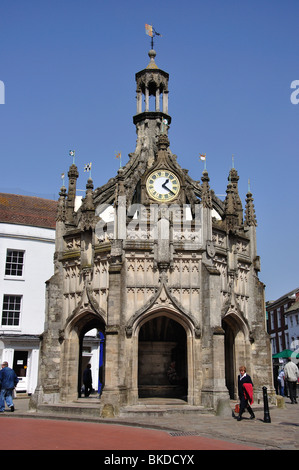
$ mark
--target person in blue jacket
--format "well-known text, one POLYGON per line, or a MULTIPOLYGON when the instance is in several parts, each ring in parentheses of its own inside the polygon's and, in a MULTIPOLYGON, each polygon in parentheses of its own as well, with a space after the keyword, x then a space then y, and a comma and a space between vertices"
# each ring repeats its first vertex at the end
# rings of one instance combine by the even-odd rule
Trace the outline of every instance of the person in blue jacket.
POLYGON ((12 397, 12 393, 17 384, 19 380, 16 374, 12 369, 8 367, 8 362, 2 362, 2 368, 0 372, 0 412, 5 412, 5 402, 12 412, 14 411, 14 406, 12 397))

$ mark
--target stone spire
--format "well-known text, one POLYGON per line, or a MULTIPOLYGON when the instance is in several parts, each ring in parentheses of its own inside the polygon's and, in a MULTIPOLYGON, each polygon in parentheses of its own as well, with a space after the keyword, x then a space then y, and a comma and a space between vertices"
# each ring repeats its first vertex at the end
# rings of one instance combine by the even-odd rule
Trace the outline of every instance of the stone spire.
POLYGON ((255 211, 252 194, 250 190, 250 188, 248 188, 248 192, 246 196, 245 216, 244 226, 257 226, 257 222, 256 218, 255 211))
POLYGON ((225 201, 225 206, 224 217, 226 221, 227 229, 232 230, 243 225, 243 210, 241 201, 238 190, 238 183, 239 177, 237 172, 234 167, 229 171, 228 181, 229 181, 226 192, 227 194, 225 201))
POLYGON ((237 172, 235 168, 231 168, 228 179, 229 181, 232 185, 233 192, 234 194, 235 208, 238 218, 238 225, 242 225, 243 221, 243 212, 242 203, 239 194, 238 189, 238 185, 239 177, 237 172))
POLYGON ((238 224, 238 216, 236 208, 235 195, 234 189, 232 183, 230 182, 227 187, 226 191, 227 195, 225 201, 225 207, 224 216, 226 223, 227 230, 232 230, 236 228, 238 224))
POLYGON ((93 187, 93 182, 92 178, 89 178, 86 185, 86 195, 83 202, 83 210, 94 210, 93 195, 93 191, 94 185, 93 187))
POLYGON ((204 208, 207 208, 212 209, 212 201, 209 183, 210 180, 208 174, 207 170, 204 170, 202 174, 202 179, 201 177, 202 182, 201 189, 202 187, 201 197, 201 201, 204 208))
POLYGON ((59 195, 58 205, 57 210, 56 221, 63 222, 65 222, 66 214, 66 196, 67 198, 66 189, 64 185, 61 188, 59 195))
POLYGON ((69 184, 66 205, 66 222, 71 224, 74 223, 74 210, 75 206, 76 190, 76 183, 79 176, 79 173, 76 165, 73 163, 70 167, 68 172, 69 184))
POLYGON ((67 195, 65 186, 63 185, 60 190, 57 210, 56 219, 55 243, 55 250, 54 261, 55 271, 58 270, 57 260, 64 247, 63 235, 65 234, 66 210, 66 199, 67 195))
POLYGON ((93 229, 94 227, 95 222, 94 218, 95 214, 95 208, 93 200, 93 179, 89 178, 86 185, 86 195, 82 202, 81 213, 82 211, 81 230, 86 230, 93 229))

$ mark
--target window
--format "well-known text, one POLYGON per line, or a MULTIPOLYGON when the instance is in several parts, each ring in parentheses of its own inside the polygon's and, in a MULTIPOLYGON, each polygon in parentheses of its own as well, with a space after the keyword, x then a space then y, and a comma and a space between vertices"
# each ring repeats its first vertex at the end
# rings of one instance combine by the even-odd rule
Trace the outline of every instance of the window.
POLYGON ((18 326, 20 322, 21 303, 22 297, 23 296, 17 295, 4 295, 3 299, 2 320, 2 326, 18 326))
POLYGON ((278 308, 277 311, 277 316, 278 328, 282 327, 281 326, 281 308, 278 308))
POLYGON ((23 274, 24 255, 24 251, 8 249, 7 252, 5 271, 5 275, 8 276, 22 276, 23 274))
POLYGON ((272 349, 272 354, 276 354, 277 350, 276 352, 276 343, 275 338, 272 337, 271 339, 272 349))
POLYGON ((287 332, 285 335, 286 348, 289 348, 289 335, 287 332))
POLYGON ((272 311, 270 311, 270 327, 272 331, 274 328, 274 312, 272 311))
POLYGON ((279 345, 279 351, 282 351, 284 349, 283 344, 283 338, 281 332, 278 337, 279 345))

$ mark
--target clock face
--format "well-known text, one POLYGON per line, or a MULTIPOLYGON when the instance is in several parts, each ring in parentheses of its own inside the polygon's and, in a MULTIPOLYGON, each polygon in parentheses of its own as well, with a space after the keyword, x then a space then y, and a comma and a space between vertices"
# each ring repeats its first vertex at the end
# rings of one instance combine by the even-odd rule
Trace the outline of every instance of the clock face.
POLYGON ((180 190, 180 184, 178 179, 176 175, 172 172, 168 170, 157 170, 152 172, 147 179, 146 186, 148 194, 154 199, 158 201, 165 202, 173 200, 178 194, 180 190))

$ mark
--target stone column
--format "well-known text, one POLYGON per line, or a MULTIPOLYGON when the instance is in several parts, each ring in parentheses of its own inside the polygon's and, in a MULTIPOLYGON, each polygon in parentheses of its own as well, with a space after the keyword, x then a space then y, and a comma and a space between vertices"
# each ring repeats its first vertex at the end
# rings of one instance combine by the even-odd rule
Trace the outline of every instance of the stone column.
POLYGON ((156 92, 155 107, 155 111, 158 112, 160 111, 160 91, 158 87, 157 86, 156 92))
POLYGON ((146 86, 145 91, 145 112, 148 112, 149 110, 149 90, 146 86))
POLYGON ((105 370, 105 384, 102 395, 101 400, 104 406, 108 406, 112 409, 114 414, 118 414, 120 406, 124 403, 123 394, 122 392, 124 388, 123 381, 124 367, 122 359, 123 359, 121 352, 124 339, 124 335, 121 332, 122 299, 121 290, 122 283, 121 274, 122 263, 121 260, 121 244, 120 240, 115 240, 112 246, 111 253, 111 262, 109 272, 109 286, 108 309, 108 317, 106 329, 105 370))
POLYGON ((225 384, 225 358, 224 331, 221 326, 221 298, 219 294, 221 290, 220 277, 220 273, 215 267, 208 264, 203 264, 202 275, 202 289, 204 293, 203 302, 203 315, 202 354, 202 362, 203 378, 201 395, 202 403, 205 407, 216 410, 219 401, 226 401, 229 406, 229 396, 227 388, 225 384))
POLYGON ((138 90, 137 93, 137 114, 143 113, 142 112, 142 94, 141 90, 138 90))
POLYGON ((163 113, 168 114, 168 91, 163 90, 163 113))

